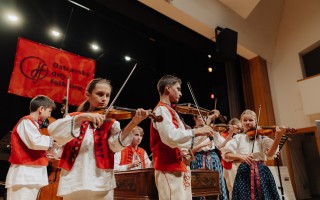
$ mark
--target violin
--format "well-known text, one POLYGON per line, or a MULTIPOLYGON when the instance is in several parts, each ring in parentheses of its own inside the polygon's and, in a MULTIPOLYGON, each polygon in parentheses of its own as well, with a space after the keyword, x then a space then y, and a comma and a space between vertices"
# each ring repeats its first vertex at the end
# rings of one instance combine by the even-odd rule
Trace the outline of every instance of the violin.
MULTIPOLYGON (((276 129, 276 126, 260 126, 260 128, 262 128, 257 130, 257 135, 266 136, 268 136, 274 133, 275 133, 276 129)), ((249 136, 250 140, 252 138, 254 138, 256 132, 256 128, 252 128, 250 129, 245 133, 249 136)), ((285 128, 285 133, 296 133, 297 131, 296 129, 292 128, 285 128)))
MULTIPOLYGON (((235 126, 235 125, 219 124, 218 124, 211 125, 211 128, 214 128, 212 129, 218 132, 224 132, 228 131, 230 126, 235 126)), ((243 128, 239 126, 236 126, 235 128, 241 131, 242 132, 243 132, 243 128)))
MULTIPOLYGON (((201 115, 206 117, 214 113, 210 110, 203 108, 199 107, 199 111, 194 104, 188 103, 183 103, 181 104, 176 104, 172 107, 179 113, 183 114, 198 115, 200 111, 201 115)), ((218 117, 221 122, 224 123, 227 121, 227 117, 222 115, 219 115, 218 117)))
MULTIPOLYGON (((107 108, 98 109, 93 111, 93 113, 106 114, 106 118, 110 118, 118 120, 124 120, 133 118, 135 114, 136 110, 136 109, 127 108, 115 106, 114 105, 112 110, 111 108, 107 114, 106 112, 107 108)), ((153 113, 149 113, 149 116, 147 116, 156 122, 161 122, 163 121, 163 117, 161 115, 157 116, 153 113)))

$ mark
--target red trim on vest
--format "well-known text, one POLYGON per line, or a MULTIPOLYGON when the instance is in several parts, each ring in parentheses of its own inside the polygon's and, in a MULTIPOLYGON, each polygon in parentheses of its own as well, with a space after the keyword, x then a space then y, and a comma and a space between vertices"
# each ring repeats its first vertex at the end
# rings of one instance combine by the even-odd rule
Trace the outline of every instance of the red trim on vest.
MULTIPOLYGON (((114 163, 114 152, 109 148, 108 143, 109 132, 115 120, 113 119, 105 122, 99 129, 95 129, 94 133, 94 152, 96 163, 97 168, 104 169, 113 169, 114 163)), ((83 121, 80 128, 80 133, 78 137, 73 139, 65 145, 60 161, 60 167, 68 171, 71 170, 78 155, 86 132, 89 125, 90 125, 90 121, 83 121)), ((80 112, 70 113, 70 116, 75 116, 81 113, 80 112)))
MULTIPOLYGON (((150 132, 150 146, 153 156, 154 167, 156 170, 165 171, 179 171, 186 172, 187 170, 185 164, 183 163, 183 159, 181 150, 178 148, 171 148, 162 142, 159 134, 157 130, 153 128, 153 124, 151 121, 150 132)), ((163 106, 167 108, 170 113, 172 117, 172 121, 175 127, 177 128, 179 127, 178 123, 178 119, 176 117, 176 113, 171 107, 164 103, 160 101, 154 110, 159 106, 163 106)))
POLYGON ((142 148, 138 147, 138 151, 134 150, 130 145, 123 150, 121 152, 121 158, 119 166, 120 165, 124 165, 131 164, 132 162, 134 153, 138 154, 139 157, 142 165, 142 168, 145 168, 145 158, 144 160, 145 150, 142 148))
MULTIPOLYGON (((231 170, 232 168, 232 161, 228 162, 229 161, 225 161, 222 157, 221 162, 221 163, 223 167, 224 168, 228 170, 231 170)), ((225 132, 221 133, 221 136, 225 138, 227 138, 227 137, 229 133, 228 132, 225 132)))
MULTIPOLYGON (((17 131, 18 124, 24 119, 28 119, 29 120, 37 127, 36 122, 34 122, 34 121, 30 115, 29 115, 20 119, 18 123, 15 126, 12 132, 11 137, 11 153, 9 159, 10 164, 28 165, 47 166, 48 164, 48 159, 46 156, 46 151, 44 150, 37 150, 29 149, 26 145, 21 139, 17 131)), ((39 134, 41 134, 40 130, 39 129, 39 134)))

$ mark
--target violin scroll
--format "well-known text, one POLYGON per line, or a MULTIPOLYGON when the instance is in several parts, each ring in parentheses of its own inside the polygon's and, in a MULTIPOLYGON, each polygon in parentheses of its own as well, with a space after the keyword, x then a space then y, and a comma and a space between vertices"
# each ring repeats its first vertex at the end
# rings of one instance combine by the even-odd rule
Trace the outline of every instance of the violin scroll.
POLYGON ((163 117, 161 115, 157 116, 153 113, 151 113, 149 114, 149 118, 150 118, 156 122, 162 122, 163 121, 163 117))

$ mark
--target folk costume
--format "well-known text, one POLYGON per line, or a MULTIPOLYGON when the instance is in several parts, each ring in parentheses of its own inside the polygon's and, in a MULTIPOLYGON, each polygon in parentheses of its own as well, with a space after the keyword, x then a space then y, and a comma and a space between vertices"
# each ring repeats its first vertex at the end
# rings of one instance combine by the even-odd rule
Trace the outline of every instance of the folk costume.
POLYGON ((115 153, 114 158, 114 170, 122 171, 126 171, 129 170, 128 167, 129 164, 136 162, 137 161, 142 163, 136 167, 129 169, 131 170, 142 169, 151 167, 151 162, 146 152, 143 148, 139 147, 138 146, 137 150, 133 148, 130 146, 129 146, 120 152, 115 153))
MULTIPOLYGON (((195 159, 196 160, 191 163, 191 169, 205 169, 219 172, 219 176, 220 190, 221 194, 219 195, 219 199, 222 200, 227 200, 228 198, 226 187, 223 175, 223 171, 219 156, 216 152, 216 146, 219 146, 219 144, 223 143, 225 139, 221 136, 219 132, 214 132, 214 137, 212 143, 212 147, 207 147, 209 146, 202 147, 199 151, 195 153, 195 159)), ((196 199, 205 199, 205 197, 200 197, 196 199)), ((207 142, 208 139, 203 142, 207 142)))
POLYGON ((97 128, 91 126, 89 121, 83 121, 78 124, 74 122, 74 118, 78 113, 71 113, 71 114, 50 124, 48 128, 49 132, 56 141, 61 144, 65 144, 60 163, 60 167, 62 168, 58 191, 58 196, 63 196, 64 199, 91 199, 113 199, 113 191, 116 186, 115 178, 113 170, 114 164, 114 152, 122 151, 125 147, 130 145, 133 138, 131 134, 122 141, 121 140, 121 130, 119 121, 112 120, 106 121, 101 127, 97 128))
POLYGON ((225 154, 229 152, 232 153, 245 155, 252 154, 254 160, 254 164, 249 165, 244 162, 240 164, 236 174, 235 181, 233 186, 232 197, 233 200, 251 200, 256 199, 263 200, 271 199, 275 200, 280 199, 276 186, 274 178, 269 168, 265 164, 266 159, 273 159, 273 157, 267 157, 266 153, 271 146, 274 141, 268 137, 258 135, 255 141, 250 139, 246 134, 236 134, 234 138, 227 143, 225 147, 221 149, 222 151, 222 157, 227 161, 231 161, 225 158, 225 154), (254 144, 253 154, 252 152, 253 144, 254 144))
POLYGON ((174 109, 169 105, 161 101, 160 101, 154 110, 155 115, 163 117, 163 121, 159 123, 155 122, 151 122, 150 133, 150 145, 153 156, 153 159, 155 171, 155 180, 160 200, 177 199, 192 200, 191 185, 191 175, 189 166, 185 166, 182 149, 190 149, 192 146, 194 135, 193 130, 186 130, 184 124, 174 109))
POLYGON ((20 119, 14 128, 11 135, 11 154, 8 161, 11 163, 6 179, 7 197, 8 200, 13 199, 36 199, 39 191, 41 187, 48 185, 48 176, 47 171, 48 159, 46 156, 47 150, 52 146, 53 142, 50 136, 42 135, 39 129, 39 124, 29 115, 20 119))

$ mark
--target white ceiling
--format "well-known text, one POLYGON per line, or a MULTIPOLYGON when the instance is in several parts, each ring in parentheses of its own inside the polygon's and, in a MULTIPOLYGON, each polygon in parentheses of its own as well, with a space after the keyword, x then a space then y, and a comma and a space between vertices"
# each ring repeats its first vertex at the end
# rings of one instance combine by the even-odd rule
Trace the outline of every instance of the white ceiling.
POLYGON ((246 19, 254 9, 256 6, 260 1, 261 0, 218 0, 226 6, 228 7, 243 18, 246 19))

